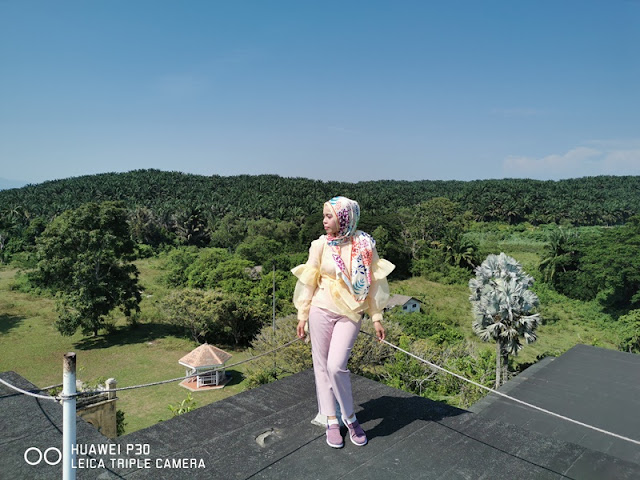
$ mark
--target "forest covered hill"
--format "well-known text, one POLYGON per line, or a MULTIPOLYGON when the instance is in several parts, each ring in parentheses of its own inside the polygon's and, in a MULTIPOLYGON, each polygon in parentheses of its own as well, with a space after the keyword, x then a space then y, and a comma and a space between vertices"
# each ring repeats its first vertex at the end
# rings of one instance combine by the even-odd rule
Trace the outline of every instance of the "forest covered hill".
POLYGON ((640 211, 640 176, 609 176, 587 177, 556 181, 517 179, 462 181, 406 181, 386 180, 352 183, 281 177, 276 175, 205 176, 155 170, 137 170, 124 173, 106 173, 45 182, 20 188, 0 191, 0 218, 10 215, 30 218, 41 217, 47 219, 91 201, 120 200, 126 202, 128 208, 145 207, 161 218, 195 210, 214 217, 231 214, 249 219, 266 218, 300 222, 307 216, 316 212, 323 202, 334 195, 344 195, 358 200, 365 216, 392 214, 402 207, 411 207, 435 197, 445 197, 457 203, 465 210, 470 210, 477 221, 500 221, 515 224, 526 221, 535 224, 566 222, 576 226, 621 224, 640 211))
MULTIPOLYGON (((540 300, 542 342, 521 361, 525 364, 585 342, 640 353, 640 183, 640 177, 588 177, 559 181, 516 180, 327 182, 270 175, 224 177, 192 175, 153 169, 70 178, 0 192, 0 271, 15 277, 5 282, 2 306, 5 319, 28 317, 14 305, 48 300, 50 306, 42 327, 73 337, 78 329, 108 343, 146 328, 198 342, 213 341, 239 349, 250 345, 257 351, 272 349, 265 332, 271 332, 273 311, 282 325, 282 340, 293 332, 296 312, 291 302, 296 280, 289 270, 306 259, 310 241, 322 233, 322 204, 330 197, 341 194, 358 200, 363 209, 360 227, 375 237, 379 254, 397 266, 390 278, 393 292, 422 299, 424 312, 387 314, 389 339, 422 356, 433 358, 483 384, 491 384, 497 353, 480 347, 474 338, 467 286, 477 267, 491 254, 508 253, 535 278, 534 289, 540 300), (129 282, 130 304, 124 304, 124 315, 112 306, 92 317, 74 315, 95 300, 99 303, 114 290, 114 281, 97 272, 116 272, 112 265, 127 267, 118 278, 129 282), (89 284, 100 294, 90 298, 76 293, 86 293, 89 284), (139 285, 137 265, 145 268, 139 285), (274 302, 272 283, 278 284, 274 302)), ((387 352, 372 360, 367 346, 355 371, 375 376, 390 385, 457 405, 468 405, 481 395, 443 377, 435 378, 424 368, 387 352)), ((294 371, 272 372, 268 364, 247 375, 247 382, 262 383, 294 371)), ((306 365, 309 360, 308 356, 283 365, 306 365)))

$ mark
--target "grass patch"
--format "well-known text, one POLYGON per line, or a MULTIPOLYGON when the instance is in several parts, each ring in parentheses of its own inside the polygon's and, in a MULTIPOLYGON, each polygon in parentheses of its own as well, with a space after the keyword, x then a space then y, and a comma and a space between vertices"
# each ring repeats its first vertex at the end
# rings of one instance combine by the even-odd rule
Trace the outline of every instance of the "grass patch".
POLYGON ((412 296, 422 302, 422 311, 432 314, 439 321, 443 321, 450 325, 458 327, 463 331, 466 337, 471 337, 473 333, 471 327, 472 316, 468 300, 469 290, 466 285, 445 285, 430 281, 420 277, 416 277, 406 280, 390 283, 392 293, 412 296))
MULTIPOLYGON (((192 340, 183 337, 161 322, 162 314, 157 307, 157 300, 168 291, 161 281, 162 273, 157 259, 146 259, 136 263, 141 273, 140 281, 143 291, 141 323, 133 327, 127 325, 123 316, 113 316, 114 327, 111 334, 85 338, 80 332, 70 337, 62 337, 53 326, 56 317, 53 299, 12 290, 11 285, 17 272, 15 268, 3 267, 0 272, 0 371, 13 370, 40 388, 62 382, 62 356, 71 350, 77 353, 78 379, 89 382, 101 377, 115 377, 120 387, 158 381, 183 376, 186 369, 177 363, 180 358, 197 346, 192 340)), ((175 383, 141 389, 119 392, 118 409, 125 411, 126 433, 130 433, 173 417, 167 405, 180 403, 187 395, 189 391, 175 383)), ((197 408, 246 390, 242 365, 230 370, 233 380, 221 390, 193 393, 197 408)), ((243 350, 231 346, 218 345, 233 355, 230 363, 241 361, 249 355, 243 350)))
MULTIPOLYGON (((114 377, 120 387, 159 381, 184 375, 184 369, 177 360, 197 346, 194 342, 167 326, 159 301, 170 291, 163 281, 162 259, 148 258, 135 262, 139 270, 142 293, 140 323, 130 327, 122 315, 114 315, 112 331, 107 335, 84 337, 80 332, 70 337, 62 337, 53 326, 56 319, 54 302, 51 298, 22 292, 12 288, 18 269, 0 265, 0 371, 13 370, 39 387, 61 383, 62 355, 70 350, 78 353, 78 378, 84 381, 114 377)), ((584 302, 568 299, 539 281, 533 286, 540 299, 543 324, 538 330, 538 341, 525 347, 514 360, 515 366, 531 364, 544 355, 558 355, 579 343, 616 349, 616 339, 610 324, 615 320, 594 302, 584 302)), ((494 349, 494 344, 482 342, 472 331, 472 319, 468 285, 445 285, 417 277, 391 283, 391 292, 413 296, 423 302, 423 311, 428 312, 436 320, 457 329, 480 349, 494 349)), ((177 405, 187 397, 188 391, 175 383, 119 393, 118 409, 125 411, 126 432, 130 433, 173 417, 168 405, 177 405)), ((481 252, 496 253, 503 251, 520 262, 527 273, 538 279, 538 267, 547 229, 538 227, 515 228, 506 226, 496 231, 480 229, 469 234, 479 243, 481 252)), ((222 390, 191 393, 198 408, 246 390, 243 365, 229 369, 233 380, 222 390)), ((233 354, 230 364, 247 358, 248 352, 231 346, 217 345, 233 354)))
MULTIPOLYGON (((596 301, 586 302, 570 299, 556 292, 541 282, 537 282, 533 288, 540 297, 540 312, 544 323, 537 330, 538 340, 531 344, 525 344, 520 353, 512 359, 515 367, 535 363, 538 359, 548 355, 557 356, 578 344, 592 345, 616 350, 617 339, 610 326, 614 319, 599 306, 596 301)), ((478 348, 494 348, 494 344, 482 342, 472 329, 473 319, 469 299, 469 288, 465 285, 443 285, 418 277, 391 283, 391 292, 412 296, 424 302, 422 311, 432 314, 437 320, 456 327, 464 334, 465 338, 476 344, 478 348)), ((537 272, 538 258, 534 253, 504 252, 513 256, 524 265, 528 264, 533 273, 537 272)))

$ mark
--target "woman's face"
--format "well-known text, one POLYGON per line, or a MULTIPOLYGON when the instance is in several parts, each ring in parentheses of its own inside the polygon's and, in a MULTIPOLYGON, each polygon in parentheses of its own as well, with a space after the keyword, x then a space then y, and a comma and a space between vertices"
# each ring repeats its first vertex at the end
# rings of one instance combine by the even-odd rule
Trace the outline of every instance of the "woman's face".
POLYGON ((338 228, 337 219, 331 207, 327 205, 324 205, 323 212, 323 226, 327 234, 335 235, 339 232, 338 228))

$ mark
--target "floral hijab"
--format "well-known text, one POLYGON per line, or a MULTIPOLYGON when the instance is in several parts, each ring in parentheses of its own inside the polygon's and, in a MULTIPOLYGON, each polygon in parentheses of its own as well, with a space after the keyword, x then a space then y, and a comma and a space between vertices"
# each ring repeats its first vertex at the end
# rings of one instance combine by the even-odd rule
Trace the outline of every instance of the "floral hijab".
POLYGON ((332 255, 336 265, 336 271, 338 278, 342 279, 354 297, 356 301, 363 302, 367 297, 371 283, 371 267, 375 245, 375 241, 371 236, 364 232, 356 230, 360 215, 360 208, 358 203, 345 197, 339 196, 333 198, 326 203, 333 211, 337 220, 338 231, 336 235, 327 235, 327 243, 332 249, 332 255), (351 271, 349 272, 340 254, 339 246, 347 243, 351 241, 351 271))

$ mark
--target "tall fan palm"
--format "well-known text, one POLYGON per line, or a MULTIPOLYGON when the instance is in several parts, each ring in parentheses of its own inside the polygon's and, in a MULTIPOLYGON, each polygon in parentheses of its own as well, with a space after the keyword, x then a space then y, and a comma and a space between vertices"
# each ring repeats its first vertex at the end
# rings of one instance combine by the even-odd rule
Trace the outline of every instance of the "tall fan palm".
POLYGON ((483 263, 475 269, 476 277, 468 281, 471 292, 470 299, 474 315, 473 331, 485 341, 492 339, 496 342, 496 389, 506 380, 509 354, 517 354, 522 347, 521 337, 528 343, 534 342, 537 338, 534 332, 540 323, 541 319, 539 314, 532 312, 539 303, 538 296, 528 289, 533 283, 533 278, 525 273, 519 263, 513 258, 503 253, 497 255, 489 255, 483 263))

